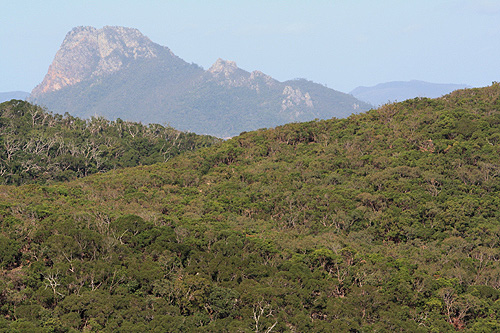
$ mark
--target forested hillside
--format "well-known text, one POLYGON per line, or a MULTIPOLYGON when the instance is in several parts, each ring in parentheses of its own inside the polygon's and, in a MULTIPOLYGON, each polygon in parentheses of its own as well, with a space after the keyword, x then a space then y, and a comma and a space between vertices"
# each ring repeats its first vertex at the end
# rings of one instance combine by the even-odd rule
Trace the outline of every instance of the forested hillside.
POLYGON ((172 158, 165 163, 118 170, 51 185, 0 186, 0 313, 0 329, 6 331, 61 332, 82 331, 127 332, 142 331, 165 332, 448 332, 492 332, 500 329, 500 85, 496 82, 490 87, 458 91, 439 99, 416 99, 389 105, 344 119, 298 123, 244 134, 214 146, 172 158))
POLYGON ((0 104, 0 184, 23 184, 36 182, 41 183, 52 180, 67 180, 113 169, 141 165, 147 165, 165 161, 181 152, 211 145, 221 140, 214 137, 198 135, 179 131, 167 126, 152 124, 146 126, 138 123, 119 120, 109 121, 101 117, 93 117, 88 120, 83 120, 67 114, 63 116, 52 113, 42 108, 20 100, 13 100, 0 104))

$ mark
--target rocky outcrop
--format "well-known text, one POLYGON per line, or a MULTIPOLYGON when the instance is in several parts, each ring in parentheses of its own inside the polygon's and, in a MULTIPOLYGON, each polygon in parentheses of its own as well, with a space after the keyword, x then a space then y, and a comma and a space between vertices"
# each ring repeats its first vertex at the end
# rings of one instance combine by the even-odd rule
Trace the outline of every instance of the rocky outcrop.
POLYGON ((116 72, 123 68, 130 60, 154 58, 162 54, 174 56, 169 49, 154 43, 136 29, 107 26, 99 30, 93 27, 77 27, 70 31, 66 36, 51 65, 42 83, 35 87, 30 98, 35 98, 42 94, 59 90, 66 86, 73 85, 82 81, 116 72))
POLYGON ((236 63, 233 61, 229 61, 219 58, 207 71, 219 84, 227 86, 232 87, 246 86, 250 73, 247 72, 237 67, 236 63))
POLYGON ((237 67, 236 62, 225 60, 219 58, 206 72, 220 85, 231 87, 247 87, 257 91, 258 93, 263 86, 272 87, 279 83, 278 81, 267 75, 259 71, 248 72, 237 67))
POLYGON ((234 61, 218 59, 207 71, 195 64, 190 64, 176 56, 167 48, 154 43, 135 29, 119 27, 106 27, 99 29, 88 27, 78 27, 68 33, 55 57, 43 82, 34 89, 30 97, 30 101, 44 106, 53 112, 86 118, 97 115, 113 120, 117 118, 148 123, 166 123, 178 129, 224 137, 231 137, 244 131, 280 125, 291 122, 347 116, 353 113, 369 109, 368 105, 348 95, 304 79, 298 79, 281 82, 259 71, 250 72, 239 68, 234 61))
POLYGON ((299 88, 295 89, 290 86, 286 86, 284 90, 283 89, 283 94, 285 97, 282 102, 282 111, 284 111, 291 107, 298 106, 302 104, 309 108, 313 108, 314 107, 312 99, 309 93, 307 92, 303 94, 299 88))
POLYGON ((214 77, 222 77, 220 76, 227 78, 231 77, 239 69, 234 61, 229 61, 219 58, 208 70, 208 72, 214 75, 214 77))

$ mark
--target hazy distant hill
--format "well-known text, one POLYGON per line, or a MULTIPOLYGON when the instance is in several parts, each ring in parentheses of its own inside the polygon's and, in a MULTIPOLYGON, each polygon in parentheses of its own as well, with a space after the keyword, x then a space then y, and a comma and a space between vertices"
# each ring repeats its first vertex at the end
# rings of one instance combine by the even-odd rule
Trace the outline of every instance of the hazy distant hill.
POLYGON ((9 101, 13 99, 22 100, 26 99, 30 94, 29 92, 19 91, 12 91, 10 92, 0 92, 0 103, 7 101, 9 101))
POLYGON ((409 81, 396 81, 383 83, 370 87, 359 86, 350 92, 354 97, 377 106, 396 101, 403 101, 410 98, 421 97, 436 98, 458 89, 468 88, 468 86, 464 84, 438 84, 415 80, 409 81))
POLYGON ((241 132, 266 127, 271 127, 290 122, 346 116, 369 109, 372 106, 351 96, 302 79, 280 82, 259 71, 248 72, 237 67, 235 62, 219 59, 207 70, 186 62, 173 54, 168 48, 154 43, 135 29, 119 27, 105 27, 99 30, 91 27, 78 27, 68 33, 42 83, 32 91, 31 100, 59 113, 69 113, 78 117, 103 116, 112 120, 118 118, 149 123, 167 123, 178 129, 224 137, 237 135, 241 132))

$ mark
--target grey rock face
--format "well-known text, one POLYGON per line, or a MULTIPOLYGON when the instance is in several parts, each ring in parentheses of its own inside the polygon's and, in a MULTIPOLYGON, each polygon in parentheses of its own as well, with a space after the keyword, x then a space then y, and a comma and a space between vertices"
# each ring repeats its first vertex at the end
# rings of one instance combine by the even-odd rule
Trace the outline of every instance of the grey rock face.
POLYGON ((281 82, 259 71, 250 72, 238 67, 234 61, 219 59, 207 70, 186 62, 173 54, 168 48, 154 43, 136 29, 117 27, 105 27, 101 29, 90 27, 77 27, 67 34, 44 79, 32 92, 30 101, 46 107, 53 112, 87 118, 97 115, 113 120, 117 118, 148 123, 168 124, 178 129, 223 137, 230 137, 246 131, 267 127, 273 127, 290 122, 346 117, 355 112, 368 110, 371 106, 351 96, 304 79, 281 82))
POLYGON ((120 70, 131 60, 155 58, 162 54, 167 54, 174 56, 169 49, 154 43, 136 29, 121 27, 106 27, 99 29, 92 27, 77 27, 70 31, 66 36, 51 65, 43 81, 32 92, 31 98, 35 98, 42 94, 59 90, 66 86, 70 86, 90 78, 105 76, 120 70))

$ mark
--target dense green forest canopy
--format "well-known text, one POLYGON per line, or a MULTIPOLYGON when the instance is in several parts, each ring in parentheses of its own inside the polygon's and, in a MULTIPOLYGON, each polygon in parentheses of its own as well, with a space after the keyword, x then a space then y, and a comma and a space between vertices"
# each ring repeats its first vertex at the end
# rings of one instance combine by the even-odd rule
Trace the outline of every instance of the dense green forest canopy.
POLYGON ((100 117, 92 117, 87 121, 67 114, 63 116, 49 112, 38 106, 19 100, 13 100, 0 104, 0 183, 17 185, 35 182, 41 183, 52 180, 61 181, 118 168, 146 165, 162 162, 182 152, 212 145, 221 140, 214 137, 197 135, 193 133, 181 132, 170 127, 156 124, 143 125, 139 123, 119 120, 110 121, 100 117))
POLYGON ((500 85, 496 82, 488 88, 460 90, 438 99, 413 99, 342 119, 299 123, 247 133, 217 145, 180 155, 164 163, 101 173, 63 183, 0 187, 0 330, 53 332, 90 331, 119 332, 145 331, 166 332, 364 332, 387 331, 412 332, 488 332, 500 330, 500 85))

